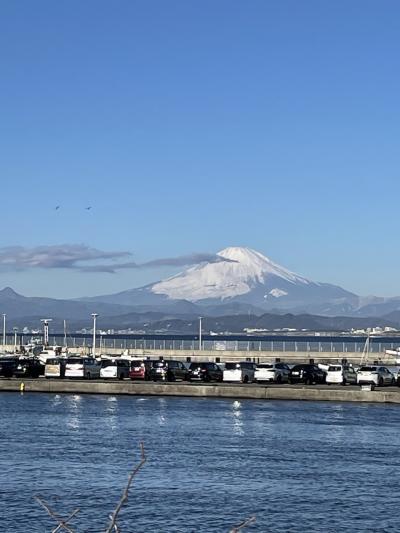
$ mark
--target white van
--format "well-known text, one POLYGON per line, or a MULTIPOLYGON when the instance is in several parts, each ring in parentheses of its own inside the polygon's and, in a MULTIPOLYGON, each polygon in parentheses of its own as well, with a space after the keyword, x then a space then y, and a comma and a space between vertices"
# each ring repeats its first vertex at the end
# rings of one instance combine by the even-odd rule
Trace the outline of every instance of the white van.
POLYGON ((254 381, 255 370, 256 366, 255 363, 249 362, 227 362, 223 371, 223 381, 228 382, 234 382, 249 383, 254 381))
POLYGON ((112 379, 112 378, 121 380, 125 379, 129 377, 130 367, 130 361, 126 359, 106 359, 101 361, 100 377, 103 378, 112 379))
POLYGON ((69 357, 66 362, 65 371, 65 378, 80 378, 91 379, 100 377, 100 371, 101 365, 94 358, 88 357, 69 357))
POLYGON ((45 378, 63 378, 65 374, 65 359, 59 358, 47 358, 45 366, 44 374, 45 378))

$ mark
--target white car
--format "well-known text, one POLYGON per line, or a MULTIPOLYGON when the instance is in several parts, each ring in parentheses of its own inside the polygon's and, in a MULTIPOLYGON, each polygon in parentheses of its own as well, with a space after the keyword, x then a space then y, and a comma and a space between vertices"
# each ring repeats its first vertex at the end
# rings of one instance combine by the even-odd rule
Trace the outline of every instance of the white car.
POLYGON ((95 359, 90 357, 70 357, 66 360, 65 373, 65 378, 83 378, 87 379, 98 378, 100 377, 100 370, 101 366, 99 362, 95 359))
POLYGON ((393 375, 386 367, 380 366, 370 365, 372 366, 361 366, 357 373, 357 384, 372 384, 381 386, 386 385, 395 384, 395 379, 393 375))
POLYGON ((344 385, 349 384, 357 384, 357 373, 353 367, 340 364, 336 364, 334 365, 329 365, 326 374, 326 382, 328 385, 333 384, 340 384, 344 385))
POLYGON ((228 382, 232 382, 249 383, 254 381, 255 367, 255 363, 249 362, 227 362, 223 371, 223 381, 228 382))
POLYGON ((130 367, 130 361, 126 359, 110 359, 106 360, 101 360, 100 378, 118 379, 122 380, 129 377, 130 367))
POLYGON ((256 366, 254 377, 254 380, 258 382, 275 382, 277 383, 288 382, 288 379, 290 370, 288 366, 284 363, 261 363, 256 366))

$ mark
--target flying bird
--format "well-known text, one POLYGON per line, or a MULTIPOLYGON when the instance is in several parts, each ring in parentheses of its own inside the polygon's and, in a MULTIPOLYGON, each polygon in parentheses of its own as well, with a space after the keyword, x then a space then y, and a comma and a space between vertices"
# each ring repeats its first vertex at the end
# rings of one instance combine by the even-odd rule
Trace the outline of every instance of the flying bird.
POLYGON ((60 209, 60 205, 57 205, 55 208, 55 210, 59 210, 60 209))
POLYGON ((89 206, 84 209, 89 210, 93 207, 89 206))

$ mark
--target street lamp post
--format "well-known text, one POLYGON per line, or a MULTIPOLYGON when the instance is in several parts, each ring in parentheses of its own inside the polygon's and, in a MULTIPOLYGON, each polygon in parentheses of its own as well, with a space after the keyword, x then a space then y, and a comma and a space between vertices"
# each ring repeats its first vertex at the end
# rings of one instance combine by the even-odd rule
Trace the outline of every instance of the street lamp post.
POLYGON ((43 324, 43 339, 44 347, 47 348, 49 344, 49 322, 53 321, 52 320, 51 318, 47 318, 45 319, 41 319, 41 321, 43 324))
POLYGON ((3 345, 3 349, 5 348, 6 340, 6 315, 7 314, 3 313, 3 345))
POLYGON ((18 327, 13 327, 14 335, 14 352, 16 352, 17 348, 17 337, 18 327))
POLYGON ((96 313, 92 313, 91 315, 93 318, 93 337, 92 352, 92 356, 95 357, 96 353, 96 320, 99 315, 96 313))
POLYGON ((203 349, 202 348, 202 318, 204 317, 199 317, 199 350, 203 349))

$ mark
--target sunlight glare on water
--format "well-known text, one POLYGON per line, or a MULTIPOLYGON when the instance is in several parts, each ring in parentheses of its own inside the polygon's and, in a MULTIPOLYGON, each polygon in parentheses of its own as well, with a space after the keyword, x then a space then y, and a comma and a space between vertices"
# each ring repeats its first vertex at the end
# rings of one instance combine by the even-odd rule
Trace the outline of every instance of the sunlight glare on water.
POLYGON ((139 442, 144 440, 149 461, 135 480, 128 505, 121 514, 121 530, 128 532, 225 532, 245 518, 255 514, 258 520, 248 531, 269 532, 334 532, 344 530, 355 532, 397 531, 398 527, 399 471, 400 411, 398 406, 363 404, 175 398, 141 398, 120 396, 30 394, 0 393, 0 407, 2 426, 0 441, 0 529, 7 532, 50 532, 54 524, 32 498, 40 493, 60 515, 81 507, 75 524, 78 531, 92 533, 104 530, 108 515, 115 507, 130 470, 139 461, 139 442))

